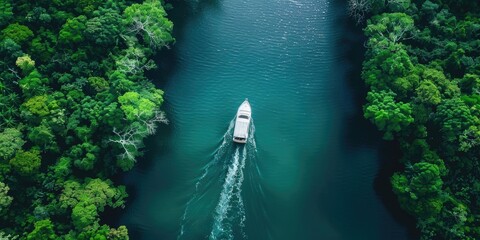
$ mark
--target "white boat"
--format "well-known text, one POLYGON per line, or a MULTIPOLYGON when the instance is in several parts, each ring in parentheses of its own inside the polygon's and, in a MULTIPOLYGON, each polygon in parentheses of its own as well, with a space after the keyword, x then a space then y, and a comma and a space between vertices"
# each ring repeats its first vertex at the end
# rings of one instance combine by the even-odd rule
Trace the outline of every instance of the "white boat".
POLYGON ((251 121, 251 107, 248 101, 248 99, 244 99, 246 100, 239 106, 236 116, 234 132, 233 137, 233 141, 239 143, 245 143, 247 142, 250 123, 251 121))

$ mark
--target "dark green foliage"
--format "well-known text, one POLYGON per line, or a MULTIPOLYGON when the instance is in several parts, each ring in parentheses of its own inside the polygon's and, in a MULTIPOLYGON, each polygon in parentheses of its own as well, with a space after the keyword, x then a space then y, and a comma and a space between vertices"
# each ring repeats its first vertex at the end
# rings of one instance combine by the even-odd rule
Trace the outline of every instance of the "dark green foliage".
POLYGON ((4 214, 11 203, 13 199, 12 197, 8 195, 9 190, 10 190, 8 186, 5 183, 1 182, 0 183, 0 214, 4 214))
POLYGON ((163 92, 155 87, 145 76, 147 71, 156 67, 152 57, 163 47, 167 47, 174 42, 171 32, 173 27, 163 7, 163 1, 155 0, 142 1, 60 0, 46 1, 0 0, 0 97, 0 237, 18 235, 22 239, 128 239, 128 231, 123 225, 116 228, 100 224, 106 210, 114 208, 123 208, 127 195, 125 187, 108 180, 114 175, 132 168, 142 152, 144 138, 154 133, 158 124, 167 122, 160 108, 163 101, 163 92))
POLYGON ((11 3, 10 0, 0 0, 0 26, 3 26, 7 24, 13 17, 13 11, 12 13, 13 8, 11 3))
POLYGON ((404 171, 396 173, 391 178, 392 187, 403 209, 417 218, 417 226, 422 233, 422 239, 480 239, 480 85, 480 58, 478 54, 480 33, 480 6, 477 1, 432 0, 410 1, 373 1, 368 1, 371 5, 373 15, 367 22, 364 32, 368 38, 366 57, 363 67, 362 77, 370 89, 364 109, 364 115, 385 133, 385 139, 397 139, 403 152, 402 162, 405 166, 404 171))

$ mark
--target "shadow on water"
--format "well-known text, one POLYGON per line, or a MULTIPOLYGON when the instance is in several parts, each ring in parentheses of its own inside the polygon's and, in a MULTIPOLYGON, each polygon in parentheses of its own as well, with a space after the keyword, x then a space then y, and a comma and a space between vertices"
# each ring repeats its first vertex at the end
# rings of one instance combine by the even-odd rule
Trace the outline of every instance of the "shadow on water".
MULTIPOLYGON (((170 2, 173 6, 173 8, 167 11, 168 17, 174 24, 173 33, 173 37, 178 40, 184 38, 184 31, 186 23, 194 21, 200 16, 205 8, 219 8, 218 0, 175 0, 170 2)), ((147 72, 148 79, 153 79, 154 83, 158 88, 163 89, 166 84, 168 79, 171 79, 171 76, 177 68, 178 60, 177 56, 178 56, 175 44, 173 44, 168 48, 163 48, 153 59, 157 65, 156 69, 147 72)))
MULTIPOLYGON (((345 56, 343 60, 351 67, 347 72, 346 81, 352 99, 354 112, 344 120, 343 127, 344 131, 342 138, 346 144, 346 148, 364 147, 379 148, 378 157, 379 170, 373 182, 373 187, 376 194, 395 221, 404 226, 410 239, 419 239, 419 232, 416 228, 414 217, 402 210, 396 196, 393 192, 390 182, 390 178, 394 172, 402 170, 403 166, 399 161, 402 155, 397 141, 386 141, 382 139, 382 135, 375 127, 375 126, 363 117, 363 106, 366 102, 366 96, 368 89, 361 78, 362 64, 364 60, 365 51, 364 42, 367 40, 362 31, 363 25, 357 25, 352 18, 346 19, 339 19, 335 25, 340 26, 344 29, 346 33, 336 47, 339 56, 345 56)), ((346 6, 344 1, 334 1, 334 4, 346 6)))

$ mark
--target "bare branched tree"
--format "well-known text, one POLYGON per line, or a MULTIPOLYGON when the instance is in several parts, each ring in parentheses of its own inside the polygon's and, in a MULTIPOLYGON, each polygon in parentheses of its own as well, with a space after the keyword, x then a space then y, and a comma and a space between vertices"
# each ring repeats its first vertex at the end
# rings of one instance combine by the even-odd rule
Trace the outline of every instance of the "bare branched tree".
POLYGON ((154 61, 150 59, 148 61, 144 53, 141 49, 131 47, 126 50, 125 54, 115 61, 117 65, 119 71, 126 74, 135 74, 143 72, 146 70, 150 70, 156 68, 154 61))
MULTIPOLYGON (((22 78, 18 75, 18 73, 14 68, 8 67, 8 70, 14 74, 18 81, 19 80, 22 78)), ((19 84, 17 82, 14 83, 19 84)))
POLYGON ((122 131, 118 131, 114 127, 113 132, 117 137, 117 139, 110 139, 110 141, 119 144, 123 149, 123 154, 122 152, 119 157, 131 160, 135 162, 135 155, 142 143, 141 139, 139 136, 142 134, 138 131, 141 129, 130 127, 122 131))
POLYGON ((145 19, 134 18, 134 22, 130 29, 130 32, 132 32, 136 34, 146 35, 148 39, 144 39, 144 40, 149 42, 149 45, 153 48, 159 49, 164 46, 168 48, 170 48, 169 47, 168 43, 163 40, 159 34, 152 31, 150 30, 152 29, 156 29, 150 26, 156 24, 152 21, 150 21, 150 17, 147 16, 145 19))
POLYGON ((156 133, 156 130, 159 123, 168 124, 169 122, 164 112, 162 111, 155 111, 155 113, 153 117, 147 120, 144 120, 142 116, 143 114, 144 113, 140 113, 136 114, 137 117, 139 121, 143 123, 146 128, 148 135, 152 135, 156 133))
POLYGON ((365 15, 371 10, 371 0, 349 0, 348 3, 348 9, 349 15, 355 19, 356 23, 359 24, 365 19, 365 15))
POLYGON ((108 140, 111 142, 116 143, 122 148, 122 153, 118 156, 123 159, 128 159, 136 163, 135 157, 137 156, 139 150, 143 144, 142 139, 146 136, 155 134, 157 127, 158 123, 168 124, 169 122, 164 112, 158 110, 154 112, 154 116, 146 120, 144 119, 146 115, 142 112, 136 114, 138 122, 142 124, 138 125, 133 125, 129 127, 122 131, 118 131, 114 127, 113 132, 116 136, 116 138, 108 140))

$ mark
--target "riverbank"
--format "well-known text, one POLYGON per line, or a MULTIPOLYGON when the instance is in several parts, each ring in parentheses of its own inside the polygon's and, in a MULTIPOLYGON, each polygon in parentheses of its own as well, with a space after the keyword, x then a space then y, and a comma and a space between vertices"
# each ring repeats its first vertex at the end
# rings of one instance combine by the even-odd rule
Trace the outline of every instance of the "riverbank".
POLYGON ((418 228, 423 238, 456 239, 478 239, 480 231, 478 227, 478 170, 479 138, 477 127, 480 123, 478 111, 479 104, 477 88, 479 80, 479 60, 477 52, 480 16, 480 5, 474 1, 447 1, 418 1, 372 5, 370 10, 374 14, 368 19, 364 32, 368 38, 366 43, 367 51, 363 67, 362 77, 368 86, 367 103, 364 107, 364 116, 377 126, 384 134, 385 139, 398 141, 402 152, 400 162, 405 166, 391 177, 392 187, 402 208, 415 217, 418 228))

